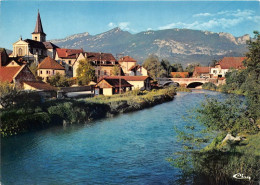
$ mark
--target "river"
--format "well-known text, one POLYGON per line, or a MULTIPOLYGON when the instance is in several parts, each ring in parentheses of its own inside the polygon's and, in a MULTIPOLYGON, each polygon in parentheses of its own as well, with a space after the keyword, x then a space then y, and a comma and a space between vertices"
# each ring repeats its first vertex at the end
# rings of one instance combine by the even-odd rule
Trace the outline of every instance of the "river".
POLYGON ((191 93, 180 92, 173 101, 166 103, 147 109, 131 113, 122 114, 113 118, 98 120, 90 124, 82 125, 84 124, 65 127, 57 127, 3 139, 1 141, 1 181, 3 185, 14 184, 20 184, 24 185, 35 184, 173 184, 178 177, 180 171, 172 166, 166 160, 167 157, 171 157, 173 153, 179 150, 181 146, 177 141, 176 134, 172 127, 177 126, 180 130, 185 124, 183 117, 187 116, 187 111, 199 105, 205 98, 205 94, 215 97, 223 98, 223 93, 201 90, 195 90, 191 93))

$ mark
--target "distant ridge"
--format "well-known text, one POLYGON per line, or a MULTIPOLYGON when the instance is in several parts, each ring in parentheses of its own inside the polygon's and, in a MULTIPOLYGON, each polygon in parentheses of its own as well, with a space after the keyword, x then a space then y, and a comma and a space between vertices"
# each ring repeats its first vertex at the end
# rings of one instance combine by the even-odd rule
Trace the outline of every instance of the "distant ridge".
POLYGON ((136 34, 132 34, 127 31, 124 31, 117 27, 101 34, 91 35, 85 31, 85 33, 75 34, 62 39, 50 40, 52 42, 60 47, 67 48, 82 48, 86 51, 107 52, 111 53, 115 55, 121 53, 125 55, 129 55, 141 62, 145 60, 150 54, 154 54, 162 58, 168 59, 171 63, 176 62, 185 64, 195 62, 199 62, 206 65, 214 59, 219 59, 225 56, 243 56, 247 50, 246 45, 246 41, 250 39, 250 35, 246 35, 239 37, 235 37, 231 34, 227 33, 217 33, 206 31, 183 29, 171 29, 154 31, 152 30, 141 32, 136 34))

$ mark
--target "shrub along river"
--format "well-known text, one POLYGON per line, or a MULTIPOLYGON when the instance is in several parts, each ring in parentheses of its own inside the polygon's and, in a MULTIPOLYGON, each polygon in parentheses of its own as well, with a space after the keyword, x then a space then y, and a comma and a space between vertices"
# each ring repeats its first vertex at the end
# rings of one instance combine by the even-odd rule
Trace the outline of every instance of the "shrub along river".
POLYGON ((195 90, 191 93, 179 92, 173 101, 158 105, 154 107, 139 111, 120 115, 113 118, 99 120, 85 125, 75 125, 64 127, 54 127, 41 131, 33 132, 22 135, 1 139, 1 181, 3 185, 14 184, 173 184, 181 173, 178 169, 173 167, 165 158, 172 157, 174 152, 179 151, 181 147, 177 140, 176 134, 172 127, 177 126, 180 130, 185 124, 183 117, 187 117, 187 111, 198 106, 205 99, 205 95, 222 98, 226 95, 216 92, 201 90, 195 90))

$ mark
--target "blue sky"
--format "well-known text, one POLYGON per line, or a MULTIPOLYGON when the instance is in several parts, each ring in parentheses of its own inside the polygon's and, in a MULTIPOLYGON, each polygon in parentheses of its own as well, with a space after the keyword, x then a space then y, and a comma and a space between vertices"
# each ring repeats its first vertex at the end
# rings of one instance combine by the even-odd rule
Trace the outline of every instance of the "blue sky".
POLYGON ((38 8, 39 8, 42 20, 44 31, 47 35, 47 39, 54 39, 63 38, 70 35, 78 33, 88 32, 93 35, 107 31, 117 26, 124 30, 134 33, 149 30, 155 30, 177 28, 184 28, 200 30, 206 30, 216 32, 227 32, 237 36, 241 36, 245 34, 251 34, 255 30, 260 30, 260 1, 140 1, 47 1, 40 0, 36 1, 31 0, 11 1, 0 1, 0 46, 7 48, 12 49, 12 43, 16 42, 22 34, 23 39, 30 38, 35 26, 38 8))

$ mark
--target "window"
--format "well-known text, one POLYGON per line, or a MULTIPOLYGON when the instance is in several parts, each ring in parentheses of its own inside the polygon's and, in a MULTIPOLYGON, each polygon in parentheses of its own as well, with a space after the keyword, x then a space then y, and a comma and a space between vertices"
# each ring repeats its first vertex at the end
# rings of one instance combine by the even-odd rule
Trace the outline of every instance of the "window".
POLYGON ((98 70, 98 75, 100 75, 100 70, 98 70))
POLYGON ((71 60, 68 61, 69 65, 71 65, 71 60))
POLYGON ((105 69, 104 71, 104 75, 107 75, 107 71, 105 69))
POLYGON ((217 71, 218 70, 213 70, 213 74, 214 72, 216 75, 217 71))
POLYGON ((35 37, 36 42, 37 41, 37 37, 35 37))
POLYGON ((55 70, 53 70, 53 74, 55 74, 55 70))
POLYGON ((42 71, 40 69, 40 74, 42 74, 42 71))
POLYGON ((48 71, 46 71, 46 74, 48 74, 48 71))
POLYGON ((14 65, 14 62, 10 63, 13 65, 14 65))
POLYGON ((22 48, 19 48, 18 53, 19 56, 22 56, 22 48))

